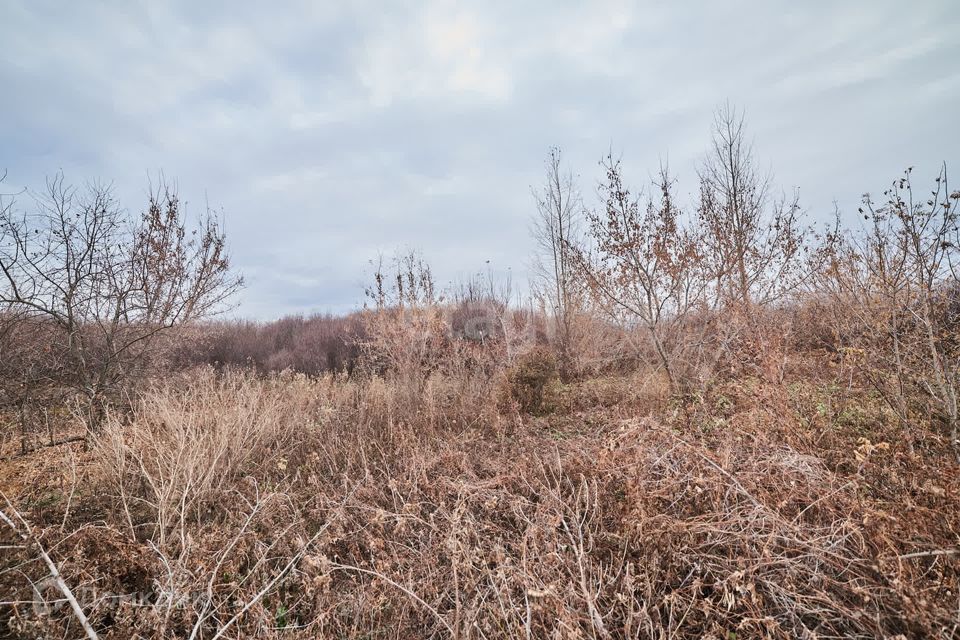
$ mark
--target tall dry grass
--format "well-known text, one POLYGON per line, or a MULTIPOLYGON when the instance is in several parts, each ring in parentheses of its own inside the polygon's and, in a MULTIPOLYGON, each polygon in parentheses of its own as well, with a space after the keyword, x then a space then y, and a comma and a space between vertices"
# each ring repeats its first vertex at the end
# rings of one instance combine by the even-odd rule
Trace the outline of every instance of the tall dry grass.
MULTIPOLYGON (((155 384, 126 417, 112 416, 92 455, 92 474, 64 518, 66 528, 48 527, 44 534, 70 584, 88 587, 84 610, 102 637, 475 637, 949 637, 958 630, 956 532, 960 526, 955 468, 947 457, 936 469, 920 464, 890 438, 883 407, 866 395, 849 401, 872 412, 853 423, 839 408, 821 413, 814 407, 841 392, 822 389, 807 377, 776 386, 760 378, 715 386, 701 398, 677 404, 663 401, 663 378, 649 377, 646 393, 619 377, 554 389, 547 415, 500 414, 492 396, 476 393, 471 376, 428 377, 420 402, 412 405, 403 381, 377 376, 349 380, 200 370, 155 384), (141 604, 105 599, 103 595, 148 593, 141 604)), ((27 605, 15 607, 5 622, 22 638, 77 634, 77 623, 63 607, 40 617, 27 605)), ((7 571, 3 599, 31 601, 29 584, 7 571)), ((18 568, 25 576, 40 570, 27 562, 18 568)))

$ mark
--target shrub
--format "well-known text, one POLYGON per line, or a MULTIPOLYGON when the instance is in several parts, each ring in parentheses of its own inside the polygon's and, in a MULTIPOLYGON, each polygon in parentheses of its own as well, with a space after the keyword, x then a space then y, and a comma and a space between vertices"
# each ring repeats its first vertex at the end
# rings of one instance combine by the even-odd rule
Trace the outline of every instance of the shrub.
POLYGON ((539 346, 520 356, 515 364, 508 370, 507 378, 511 400, 516 402, 521 410, 527 413, 536 414, 541 413, 544 409, 544 392, 550 382, 556 380, 558 376, 556 359, 552 351, 545 347, 539 346))

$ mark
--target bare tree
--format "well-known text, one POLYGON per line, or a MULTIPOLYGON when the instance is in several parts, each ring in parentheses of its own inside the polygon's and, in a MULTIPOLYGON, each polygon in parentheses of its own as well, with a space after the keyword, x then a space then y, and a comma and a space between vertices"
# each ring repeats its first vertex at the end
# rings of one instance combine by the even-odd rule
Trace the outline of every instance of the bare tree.
POLYGON ((560 148, 551 148, 546 163, 546 176, 542 190, 534 191, 537 209, 532 226, 532 232, 537 244, 537 252, 534 262, 534 291, 552 318, 560 372, 562 377, 569 378, 575 368, 574 337, 576 317, 581 309, 582 297, 576 277, 573 253, 579 241, 582 212, 582 199, 571 172, 563 169, 560 148))
POLYGON ((624 182, 621 162, 608 156, 602 164, 607 178, 599 190, 604 200, 604 210, 588 214, 593 254, 576 253, 577 263, 598 305, 628 329, 641 328, 648 336, 659 362, 674 388, 681 387, 684 377, 677 369, 677 363, 689 345, 683 334, 690 314, 702 305, 705 286, 700 267, 699 238, 682 224, 682 213, 676 205, 672 192, 673 182, 666 167, 662 168, 655 183, 656 199, 651 198, 644 206, 641 202, 642 194, 633 195, 624 182))
POLYGON ((32 449, 32 438, 42 421, 47 427, 48 444, 55 444, 49 409, 63 399, 63 390, 58 383, 63 374, 63 364, 59 352, 50 346, 57 340, 52 324, 27 313, 8 309, 0 318, 0 406, 12 416, 16 416, 22 454, 32 449))
POLYGON ((728 104, 716 112, 712 145, 700 169, 700 190, 699 219, 704 231, 705 258, 713 272, 715 301, 721 305, 733 304, 745 309, 776 300, 796 288, 804 279, 803 242, 804 230, 800 228, 798 196, 775 198, 772 193, 770 177, 759 174, 753 154, 752 146, 746 137, 743 115, 728 104))
POLYGON ((82 190, 67 185, 61 173, 47 181, 45 193, 35 197, 35 210, 19 213, 11 202, 0 208, 0 302, 10 311, 56 328, 50 349, 57 354, 62 367, 56 382, 85 398, 88 428, 96 429, 108 401, 119 396, 157 361, 158 347, 169 330, 214 313, 243 282, 230 271, 224 235, 215 216, 209 210, 192 225, 186 221, 178 195, 163 184, 151 193, 147 210, 139 217, 131 216, 118 206, 109 186, 94 184, 82 190))

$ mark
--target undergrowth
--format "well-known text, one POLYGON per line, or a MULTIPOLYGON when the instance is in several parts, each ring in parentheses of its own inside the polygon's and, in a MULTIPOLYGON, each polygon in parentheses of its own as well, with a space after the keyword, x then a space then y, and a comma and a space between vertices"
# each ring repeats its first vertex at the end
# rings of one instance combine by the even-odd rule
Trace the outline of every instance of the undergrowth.
MULTIPOLYGON (((63 465, 63 450, 50 449, 5 463, 2 485, 56 559, 101 637, 276 637, 600 637, 953 637, 958 631, 957 468, 943 444, 911 437, 870 390, 841 384, 828 372, 815 379, 806 370, 778 385, 758 379, 721 381, 697 395, 669 398, 666 381, 654 374, 602 377, 560 384, 531 406, 523 386, 506 407, 498 397, 503 384, 526 385, 542 368, 520 366, 521 375, 487 379, 427 375, 414 402, 406 382, 379 376, 350 379, 198 370, 155 383, 128 415, 112 415, 90 451, 71 449, 72 466, 63 465)), ((31 587, 30 577, 44 572, 28 551, 5 538, 3 589, 5 631, 13 637, 75 637, 81 629, 50 584, 31 587), (38 594, 55 602, 37 607, 38 594)))

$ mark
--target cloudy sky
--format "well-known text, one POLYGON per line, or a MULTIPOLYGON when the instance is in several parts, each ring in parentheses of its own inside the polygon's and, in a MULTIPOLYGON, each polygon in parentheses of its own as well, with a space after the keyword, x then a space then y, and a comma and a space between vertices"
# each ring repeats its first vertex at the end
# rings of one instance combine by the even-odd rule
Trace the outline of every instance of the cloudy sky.
POLYGON ((130 211, 141 208, 151 175, 175 178, 182 197, 198 212, 208 203, 224 211, 234 262, 248 280, 236 314, 265 319, 292 312, 341 311, 360 306, 370 258, 399 249, 421 249, 444 282, 488 267, 524 280, 532 243, 527 232, 533 204, 529 189, 539 183, 548 146, 559 145, 580 177, 588 205, 594 202, 598 160, 610 149, 622 154, 632 182, 643 186, 662 158, 668 160, 687 199, 696 191, 696 165, 709 140, 712 110, 727 100, 745 108, 757 156, 784 189, 798 188, 809 215, 823 220, 837 204, 850 212, 864 191, 879 191, 908 164, 930 178, 941 161, 960 161, 960 9, 953 1, 741 2, 445 2, 80 2, 0 0, 0 170, 8 170, 7 187, 34 187, 61 168, 72 182, 109 179, 130 211))

